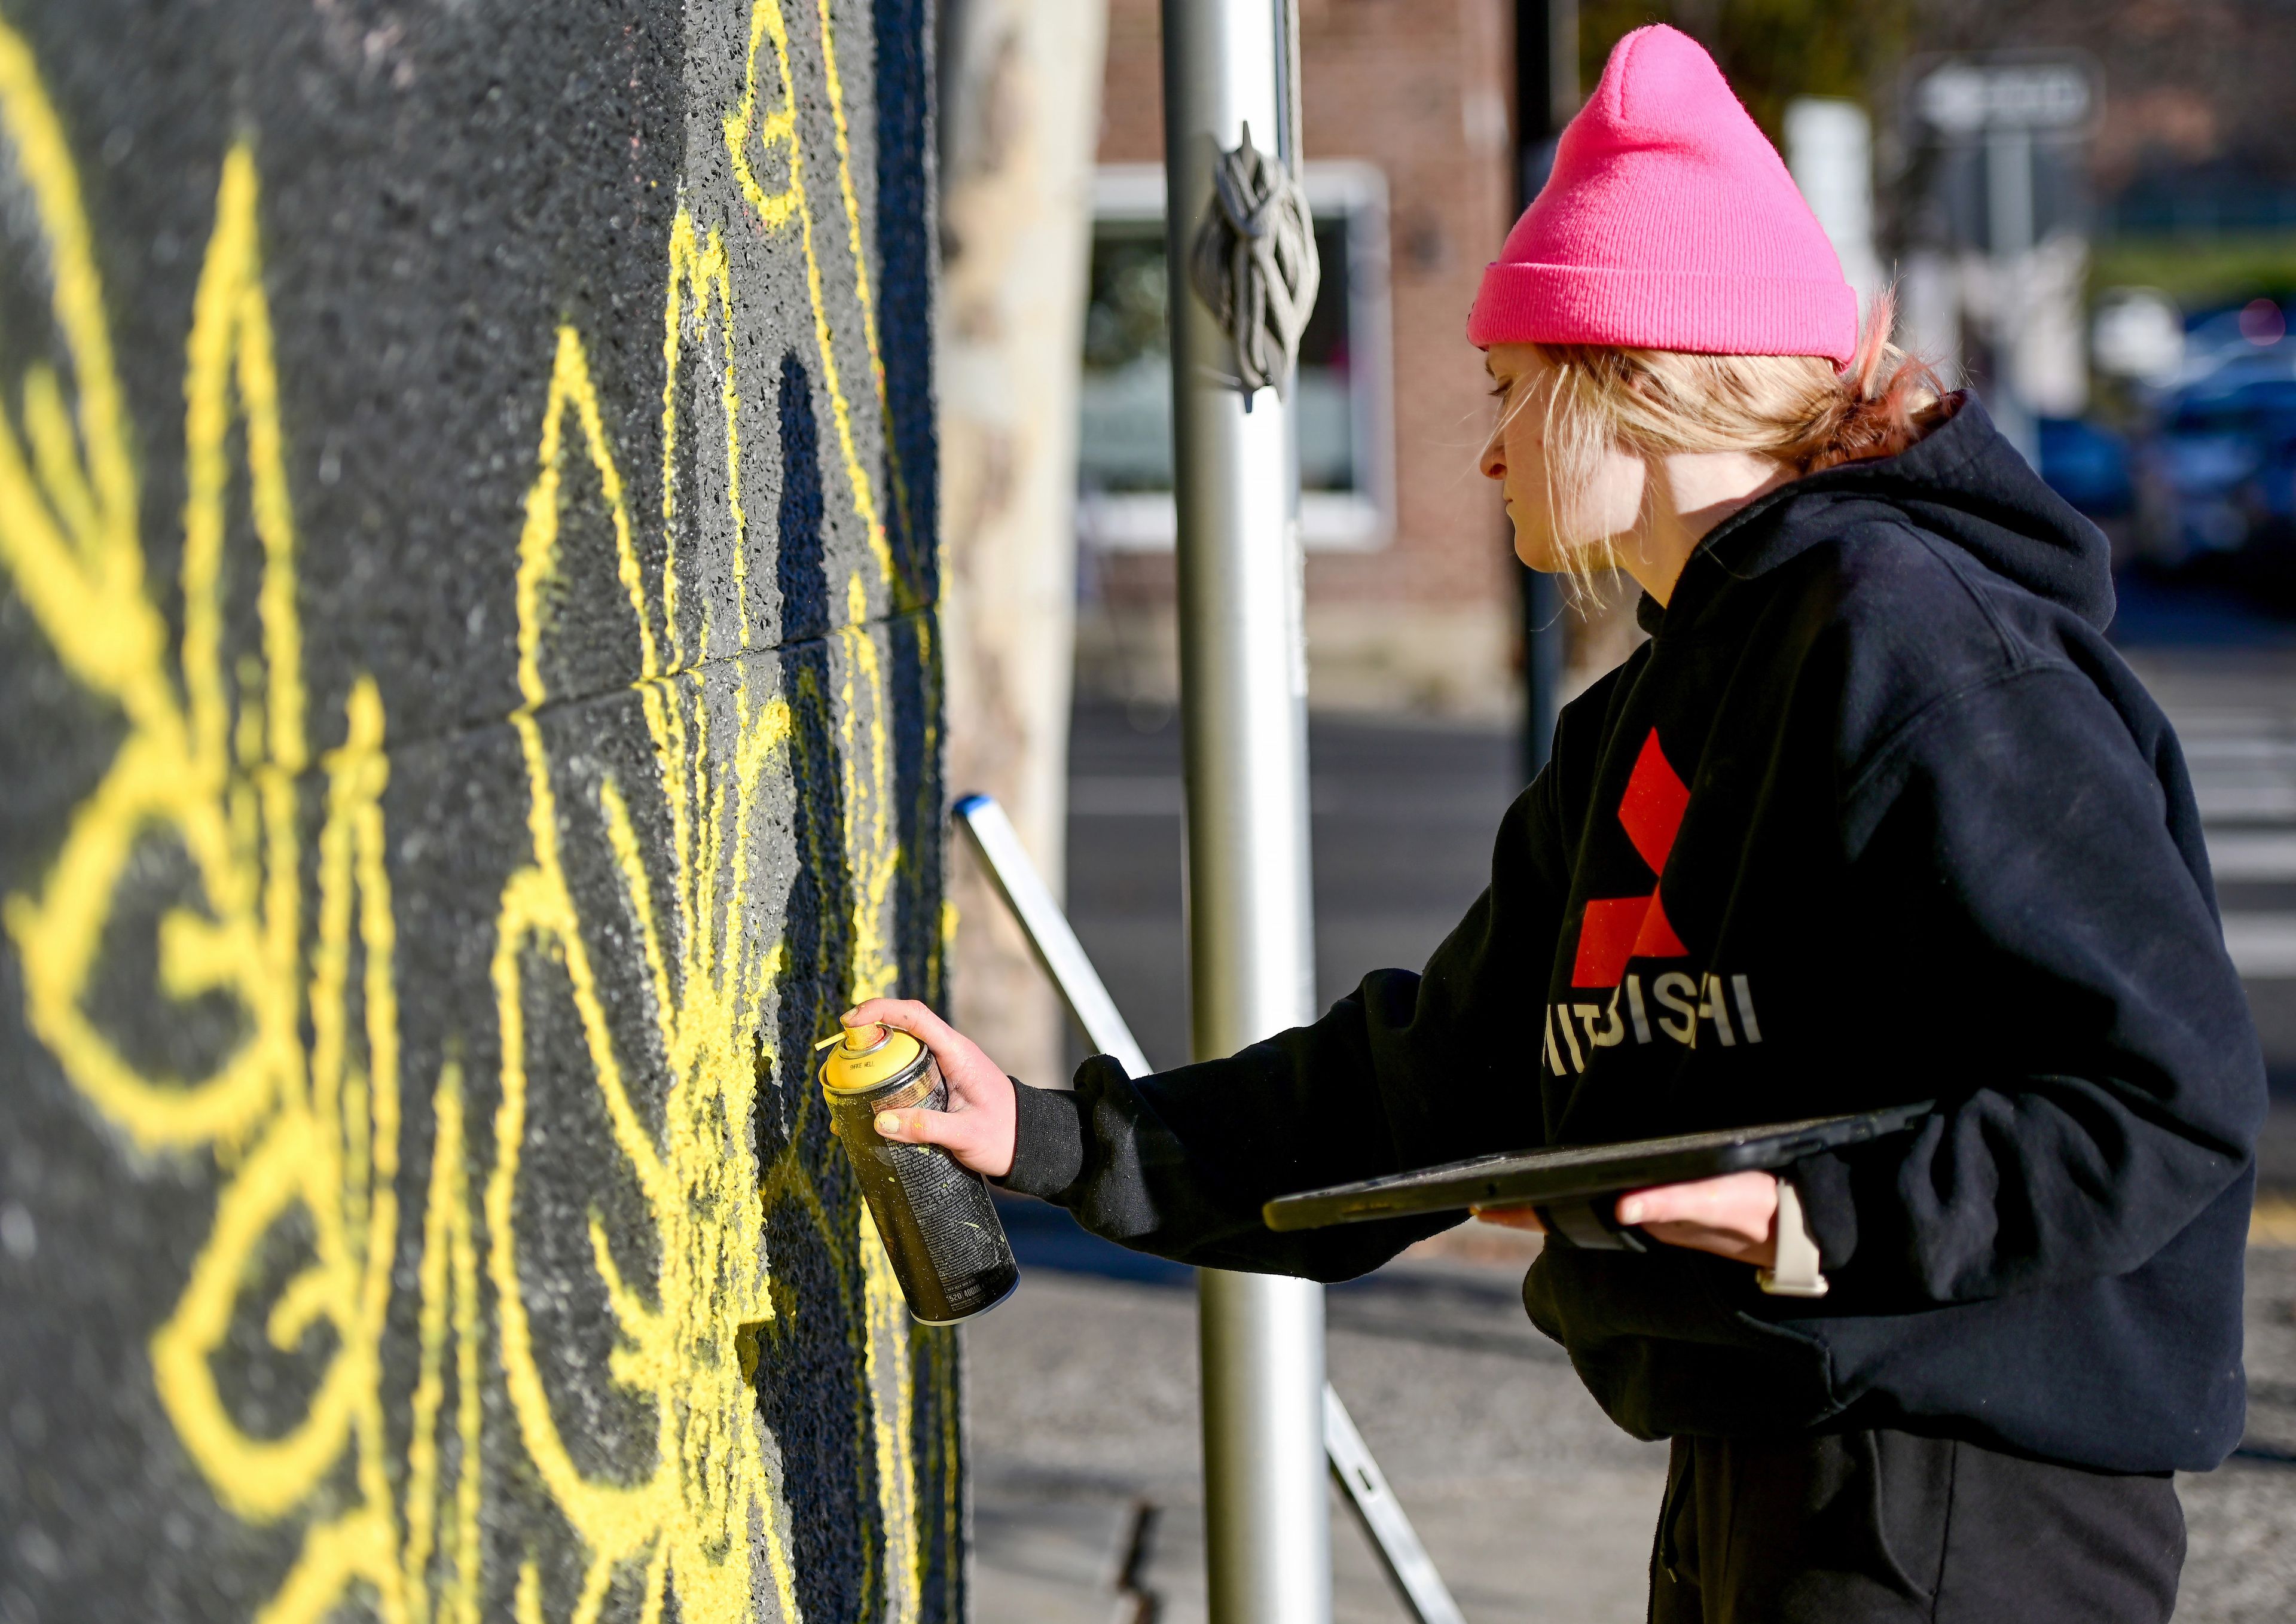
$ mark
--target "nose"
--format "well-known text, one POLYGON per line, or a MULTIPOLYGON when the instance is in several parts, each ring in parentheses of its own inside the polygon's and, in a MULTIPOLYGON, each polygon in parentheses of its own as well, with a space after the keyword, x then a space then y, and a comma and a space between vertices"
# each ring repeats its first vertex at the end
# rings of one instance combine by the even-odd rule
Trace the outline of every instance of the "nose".
POLYGON ((1507 470, 1504 444, 1504 423, 1494 428, 1479 455, 1478 464, 1483 476, 1495 481, 1504 481, 1507 470))

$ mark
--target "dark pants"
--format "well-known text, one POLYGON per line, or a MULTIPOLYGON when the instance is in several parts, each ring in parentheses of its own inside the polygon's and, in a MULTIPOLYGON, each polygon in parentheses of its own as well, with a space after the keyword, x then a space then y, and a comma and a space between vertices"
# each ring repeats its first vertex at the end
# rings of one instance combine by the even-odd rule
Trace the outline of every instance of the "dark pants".
POLYGON ((2186 1545, 2183 1514, 2171 1478, 2106 1474, 1889 1430, 1764 1440, 1676 1438, 1652 1560, 1651 1624, 2158 1624, 2170 1619, 2186 1545))

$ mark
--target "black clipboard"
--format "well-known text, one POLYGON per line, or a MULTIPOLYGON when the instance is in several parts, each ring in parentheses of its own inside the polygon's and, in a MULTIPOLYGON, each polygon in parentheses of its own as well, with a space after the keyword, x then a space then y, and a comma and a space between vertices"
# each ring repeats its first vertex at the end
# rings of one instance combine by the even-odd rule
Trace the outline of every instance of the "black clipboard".
POLYGON ((1932 1101, 1888 1110, 1614 1144, 1488 1156, 1280 1197, 1265 1204, 1262 1218, 1272 1231, 1298 1231, 1343 1223, 1456 1211, 1476 1205, 1529 1205, 1537 1210, 1549 1234, 1578 1246, 1608 1250, 1644 1251, 1642 1237, 1616 1222, 1611 1198, 1630 1190, 1708 1178, 1746 1170, 1777 1170, 1815 1153, 1904 1132, 1934 1110, 1932 1101))

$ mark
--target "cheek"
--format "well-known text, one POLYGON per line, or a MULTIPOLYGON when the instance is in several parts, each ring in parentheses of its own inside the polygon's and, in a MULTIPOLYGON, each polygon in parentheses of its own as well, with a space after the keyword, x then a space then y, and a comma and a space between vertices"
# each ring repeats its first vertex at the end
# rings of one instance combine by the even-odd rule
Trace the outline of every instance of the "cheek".
POLYGON ((1551 572, 1562 567, 1556 549, 1556 528, 1543 442, 1520 423, 1511 426, 1506 438, 1507 473, 1505 487, 1514 533, 1514 553, 1521 562, 1534 570, 1551 572))
POLYGON ((1545 534, 1552 529, 1551 496, 1544 443, 1532 426, 1519 418, 1506 427, 1505 443, 1507 471, 1504 487, 1516 526, 1545 534))
POLYGON ((1589 533, 1587 540, 1616 537, 1632 530, 1639 522, 1648 471, 1638 459, 1616 450, 1604 454, 1584 495, 1582 525, 1589 533))
POLYGON ((1527 414, 1519 414, 1505 427, 1504 446, 1507 465, 1506 488, 1510 497, 1543 496, 1546 487, 1546 464, 1543 443, 1527 414))

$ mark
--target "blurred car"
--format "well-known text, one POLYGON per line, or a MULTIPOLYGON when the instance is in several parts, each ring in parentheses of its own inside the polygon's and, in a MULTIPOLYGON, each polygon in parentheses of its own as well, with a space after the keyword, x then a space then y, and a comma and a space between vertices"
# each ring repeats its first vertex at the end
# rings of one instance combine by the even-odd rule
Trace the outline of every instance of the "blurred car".
POLYGON ((2094 519, 2116 518, 2131 513, 2135 500, 2128 444, 2121 436, 2100 425, 2082 419, 2045 418, 2038 421, 2039 472, 2045 482, 2075 509, 2094 519))
POLYGON ((2200 378, 2167 392, 2160 401, 2152 430, 2141 441, 2135 458, 2139 542, 2144 557, 2173 569, 2258 545, 2276 545, 2286 528, 2274 521, 2296 521, 2296 343, 2235 354, 2200 378))
POLYGON ((2230 363, 2267 364, 2276 355, 2284 367, 2289 354, 2296 351, 2296 337, 2291 337, 2285 312, 2273 300, 2257 298, 2243 306, 2193 314, 2186 321, 2179 381, 2187 384, 2204 381, 2230 363))
POLYGON ((2276 419, 2267 437, 2264 452, 2252 484, 2253 521, 2243 554, 2242 584, 2255 596, 2283 608, 2296 604, 2296 411, 2276 419))

